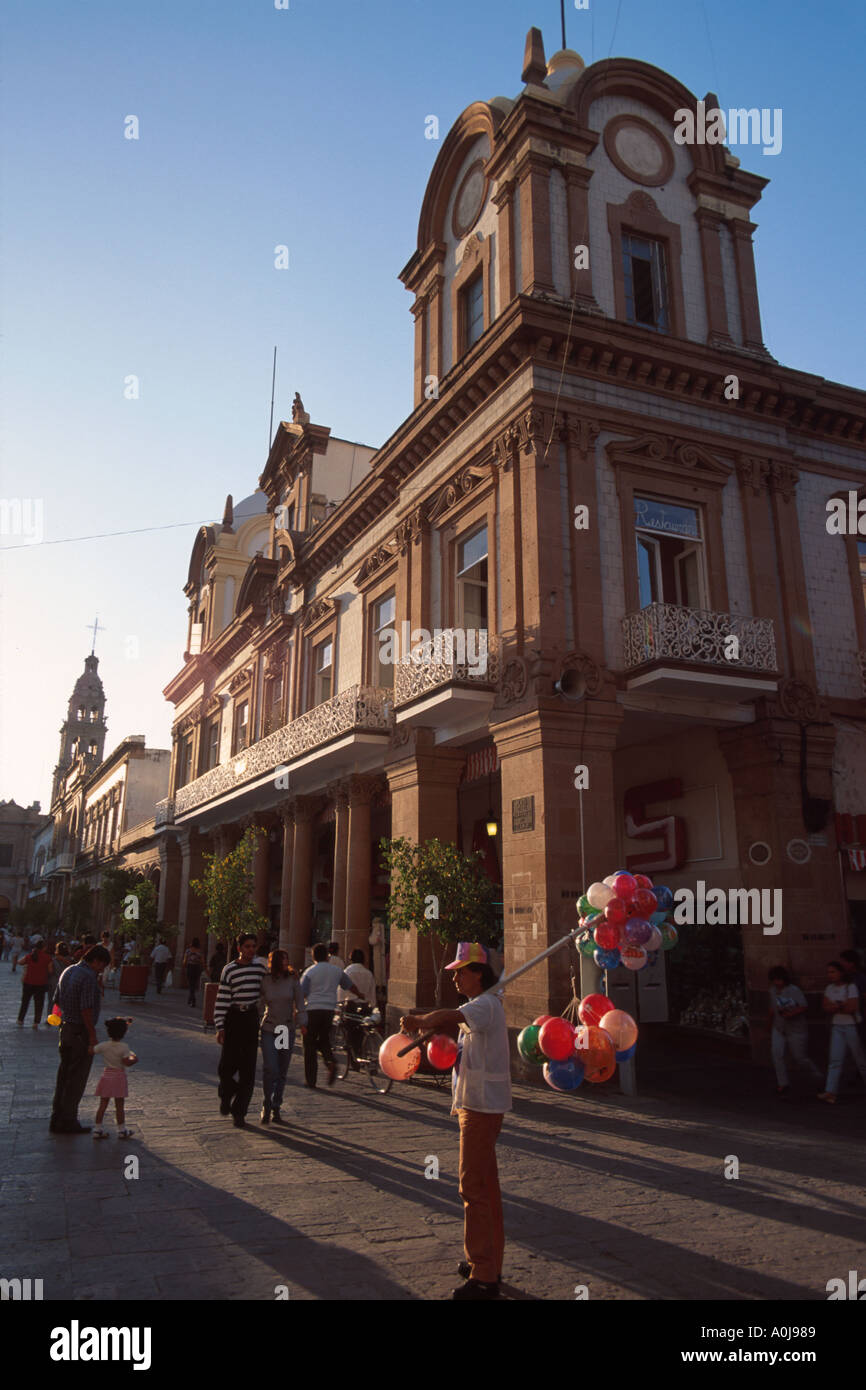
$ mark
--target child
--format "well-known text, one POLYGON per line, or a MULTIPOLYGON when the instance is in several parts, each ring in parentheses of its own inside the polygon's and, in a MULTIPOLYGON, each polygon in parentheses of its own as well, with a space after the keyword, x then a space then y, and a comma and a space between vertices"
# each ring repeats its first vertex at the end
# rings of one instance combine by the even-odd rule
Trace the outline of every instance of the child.
POLYGON ((115 1100, 117 1132, 119 1138, 130 1137, 131 1131, 125 1126, 124 1099, 128 1093, 128 1084, 124 1069, 135 1064, 138 1059, 123 1040, 131 1019, 117 1017, 106 1020, 106 1029, 110 1040, 99 1044, 93 1049, 94 1055, 101 1055, 106 1066, 94 1092, 100 1099, 93 1134, 93 1139, 100 1139, 107 1136, 101 1124, 111 1097, 115 1100))

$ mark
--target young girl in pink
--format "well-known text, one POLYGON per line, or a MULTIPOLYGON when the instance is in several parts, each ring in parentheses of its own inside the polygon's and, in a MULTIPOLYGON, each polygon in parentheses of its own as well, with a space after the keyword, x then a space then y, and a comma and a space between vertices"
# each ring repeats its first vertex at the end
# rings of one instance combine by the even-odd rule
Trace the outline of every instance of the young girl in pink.
POLYGON ((118 1138, 130 1137, 131 1132, 125 1125, 124 1100, 128 1093, 128 1083, 125 1069, 135 1064, 138 1059, 123 1040, 131 1020, 117 1017, 105 1021, 109 1040, 94 1047, 94 1055, 102 1057, 105 1068, 94 1093, 100 1098, 93 1134, 94 1139, 106 1138, 106 1133, 101 1124, 111 1097, 115 1102, 118 1138))

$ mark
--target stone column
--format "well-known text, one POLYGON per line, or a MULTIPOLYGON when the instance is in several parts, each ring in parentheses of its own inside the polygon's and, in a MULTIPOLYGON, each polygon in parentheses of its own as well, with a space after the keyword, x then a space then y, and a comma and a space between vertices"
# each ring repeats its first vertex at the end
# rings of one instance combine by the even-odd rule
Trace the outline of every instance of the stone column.
MULTIPOLYGON (((458 750, 435 747, 432 729, 420 728, 409 734, 405 754, 398 748, 393 762, 385 768, 392 796, 391 819, 391 836, 421 842, 433 838, 456 844, 458 819, 457 789, 466 755, 458 750)), ((393 929, 390 940, 389 1023, 395 1025, 401 1013, 416 1005, 432 1009, 435 999, 435 983, 430 948, 414 929, 407 932, 393 929)), ((367 938, 356 944, 368 947, 367 938)))
POLYGON ((515 270, 513 240, 514 219, 513 214, 513 204, 515 188, 515 181, 511 179, 500 183, 493 200, 497 207, 497 283, 498 297, 497 310, 500 314, 515 297, 515 270))
POLYGON ((282 866, 279 947, 284 950, 288 950, 290 941, 290 927, 295 825, 291 805, 281 807, 281 816, 283 831, 283 861, 282 866))
POLYGON ((533 152, 524 157, 518 170, 521 205, 520 218, 521 246, 521 270, 522 284, 517 287, 518 291, 529 294, 540 293, 555 294, 555 287, 553 281, 550 209, 550 160, 533 152))
POLYGON ((708 329, 708 343, 723 346, 732 344, 728 322, 720 243, 719 239, 724 230, 724 220, 720 215, 700 206, 695 214, 699 229, 708 329))
POLYGON ((181 873, 179 895, 178 920, 179 937, 178 944, 181 953, 188 947, 193 937, 198 937, 201 942, 206 938, 205 899, 190 888, 190 880, 202 878, 204 870, 203 854, 211 848, 209 839, 192 829, 180 832, 181 873))
POLYGON ((734 218, 727 223, 731 231, 738 281, 743 339, 745 347, 764 351, 752 237, 757 225, 739 218, 734 218))
POLYGON ((159 844, 160 882, 158 902, 158 921, 161 927, 165 929, 175 925, 178 921, 182 868, 182 858, 177 836, 173 834, 165 834, 159 844))
POLYGON ((291 905, 288 946, 290 964, 297 969, 303 968, 306 948, 311 944, 312 920, 313 849, 313 821, 320 807, 319 798, 295 797, 292 803, 294 830, 291 905))
POLYGON ((344 781, 332 785, 327 790, 334 800, 336 809, 333 890, 333 910, 332 938, 340 944, 341 954, 347 962, 346 937, 349 830, 349 784, 344 781))
POLYGON ((568 247, 573 293, 577 301, 585 307, 599 309, 593 293, 592 270, 592 258, 590 253, 588 267, 575 267, 575 251, 578 246, 590 247, 588 203, 588 188, 592 173, 591 168, 568 165, 565 171, 567 202, 569 243, 568 247))
POLYGON ((347 897, 345 915, 344 959, 348 962, 352 950, 359 948, 368 952, 371 916, 370 894, 371 860, 371 802, 381 783, 379 778, 352 776, 348 784, 348 843, 347 866, 347 897))
POLYGON ((254 900, 257 911, 268 919, 269 913, 269 879, 270 851, 268 830, 259 825, 257 829, 253 860, 254 900))

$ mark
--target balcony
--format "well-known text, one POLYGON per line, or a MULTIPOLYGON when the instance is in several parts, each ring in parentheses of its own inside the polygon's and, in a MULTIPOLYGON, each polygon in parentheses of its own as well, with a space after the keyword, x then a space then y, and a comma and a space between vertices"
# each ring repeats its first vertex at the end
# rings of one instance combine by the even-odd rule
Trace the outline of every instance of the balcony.
POLYGON ((155 828, 173 823, 175 811, 175 802, 173 798, 166 798, 156 804, 155 813, 155 828))
MULTIPOLYGON (((314 760, 317 772, 327 772, 346 761, 347 752, 371 741, 381 745, 393 729, 393 697, 391 691, 357 684, 235 754, 226 762, 176 791, 173 815, 179 816, 214 799, 263 778, 270 780, 276 768, 292 765, 295 770, 314 760)), ((169 817, 169 799, 158 804, 157 813, 169 817)), ((157 819, 157 825, 171 822, 157 819)))
POLYGON ((624 667, 629 692, 747 701, 775 690, 777 677, 775 640, 772 620, 745 617, 656 602, 623 618, 624 667), (731 638, 735 638, 738 646, 732 649, 731 638))
POLYGON ((497 637, 483 632, 473 647, 467 647, 466 633, 457 629, 448 629, 417 645, 410 656, 395 665, 394 699, 397 724, 435 723, 441 732, 446 728, 450 735, 454 727, 481 717, 486 720, 492 706, 499 675, 499 642, 497 637))
POLYGON ((47 860, 43 872, 43 877, 47 878, 59 873, 71 873, 74 867, 75 857, 74 853, 70 852, 63 852, 47 860))

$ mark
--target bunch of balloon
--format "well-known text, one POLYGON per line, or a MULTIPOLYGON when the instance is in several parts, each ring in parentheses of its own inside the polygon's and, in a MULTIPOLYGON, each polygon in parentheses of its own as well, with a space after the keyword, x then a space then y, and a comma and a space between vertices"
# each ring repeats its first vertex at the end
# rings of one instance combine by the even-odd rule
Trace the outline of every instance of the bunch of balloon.
POLYGON ((676 928, 667 920, 673 905, 673 894, 668 887, 653 884, 649 876, 618 870, 602 881, 592 883, 576 904, 583 935, 578 943, 578 950, 595 961, 601 970, 611 970, 620 966, 638 972, 655 963, 659 951, 673 949, 678 939, 676 928))
POLYGON ((576 1090, 583 1081, 584 1069, 574 1051, 576 1029, 566 1018, 542 1015, 521 1031, 517 1039, 518 1053, 530 1066, 541 1067, 545 1082, 553 1089, 564 1092, 576 1090))

